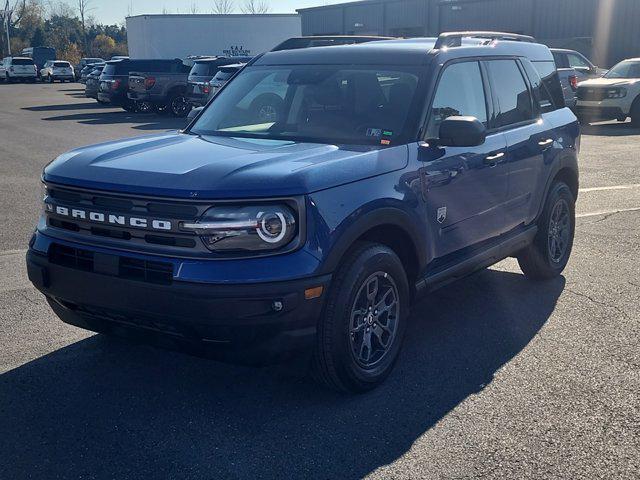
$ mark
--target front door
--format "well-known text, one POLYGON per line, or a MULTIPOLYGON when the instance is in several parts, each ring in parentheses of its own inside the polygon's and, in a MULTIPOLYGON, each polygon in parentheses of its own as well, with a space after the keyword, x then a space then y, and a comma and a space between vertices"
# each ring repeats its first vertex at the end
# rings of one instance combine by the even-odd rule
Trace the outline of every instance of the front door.
MULTIPOLYGON (((425 185, 427 221, 432 228, 433 248, 434 257, 438 258, 499 235, 505 231, 504 205, 506 201, 508 184, 508 173, 505 138, 503 133, 497 132, 488 136, 484 144, 476 147, 422 147, 420 151, 421 175, 425 185)), ((440 78, 430 113, 427 128, 427 138, 437 138, 440 124, 446 117, 463 115, 476 117, 488 127, 489 98, 479 63, 475 61, 453 63, 446 66, 440 78)))

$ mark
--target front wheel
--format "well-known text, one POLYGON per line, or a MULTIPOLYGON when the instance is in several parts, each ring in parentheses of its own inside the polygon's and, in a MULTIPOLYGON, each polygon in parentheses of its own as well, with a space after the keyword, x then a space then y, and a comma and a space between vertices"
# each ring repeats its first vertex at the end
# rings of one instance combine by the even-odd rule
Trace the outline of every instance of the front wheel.
POLYGON ((544 280, 551 279, 561 274, 568 262, 572 249, 575 230, 575 199, 568 185, 563 182, 556 182, 552 186, 548 195, 543 212, 538 222, 538 231, 532 244, 525 248, 517 257, 518 262, 525 276, 534 280, 544 280))
POLYGON ((632 106, 630 114, 632 126, 635 128, 640 128, 640 97, 638 97, 634 102, 632 106))
POLYGON ((351 251, 334 277, 322 317, 318 325, 317 341, 313 359, 313 372, 316 379, 333 389, 354 393, 368 391, 380 384, 390 373, 399 354, 407 322, 409 305, 409 286, 403 266, 396 253, 382 244, 362 243, 351 251))

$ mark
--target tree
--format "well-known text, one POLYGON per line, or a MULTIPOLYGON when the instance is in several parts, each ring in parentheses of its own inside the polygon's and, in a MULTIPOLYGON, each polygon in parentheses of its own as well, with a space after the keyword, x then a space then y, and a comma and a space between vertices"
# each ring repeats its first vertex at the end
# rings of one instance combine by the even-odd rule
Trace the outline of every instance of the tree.
POLYGON ((39 26, 38 26, 31 37, 31 46, 43 46, 45 43, 45 36, 43 28, 39 26))
POLYGON ((102 58, 110 58, 116 48, 116 43, 114 39, 107 35, 99 34, 93 40, 91 46, 91 52, 96 56, 102 58))
POLYGON ((191 14, 195 14, 199 13, 199 8, 197 4, 198 3, 192 2, 190 6, 190 12, 191 14))
POLYGON ((242 12, 246 14, 264 14, 269 12, 270 8, 268 4, 264 1, 260 0, 246 0, 242 8, 242 12))
POLYGON ((77 0, 77 4, 78 12, 80 16, 80 20, 82 31, 82 36, 83 44, 86 50, 86 43, 87 38, 86 33, 86 28, 87 22, 86 24, 87 16, 89 11, 92 7, 90 6, 91 0, 77 0))
POLYGON ((212 11, 215 14, 229 14, 234 11, 235 7, 233 0, 214 0, 212 11))

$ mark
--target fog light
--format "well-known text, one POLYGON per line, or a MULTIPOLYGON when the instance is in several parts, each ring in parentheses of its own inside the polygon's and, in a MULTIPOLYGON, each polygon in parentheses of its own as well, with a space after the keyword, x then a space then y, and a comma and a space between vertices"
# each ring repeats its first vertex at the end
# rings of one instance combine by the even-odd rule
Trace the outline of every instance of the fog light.
POLYGON ((281 301, 273 301, 272 304, 272 310, 276 312, 278 312, 282 310, 283 308, 283 302, 281 301))

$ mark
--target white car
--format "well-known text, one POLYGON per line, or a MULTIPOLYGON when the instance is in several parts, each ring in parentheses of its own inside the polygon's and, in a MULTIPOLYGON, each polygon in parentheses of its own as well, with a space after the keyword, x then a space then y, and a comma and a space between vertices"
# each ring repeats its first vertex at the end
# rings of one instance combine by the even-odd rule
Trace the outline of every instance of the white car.
POLYGON ((579 83, 577 94, 576 114, 582 123, 594 121, 617 119, 619 121, 624 121, 630 116, 634 127, 640 127, 640 58, 635 58, 622 61, 616 65, 601 78, 592 79, 579 83))
POLYGON ((40 76, 43 81, 48 81, 52 84, 56 79, 62 82, 67 81, 74 81, 75 79, 74 70, 71 64, 67 61, 54 60, 50 60, 45 63, 43 68, 40 71, 40 76))
POLYGON ((27 57, 5 57, 0 64, 0 81, 12 82, 17 80, 35 82, 37 75, 37 68, 32 58, 27 57))

